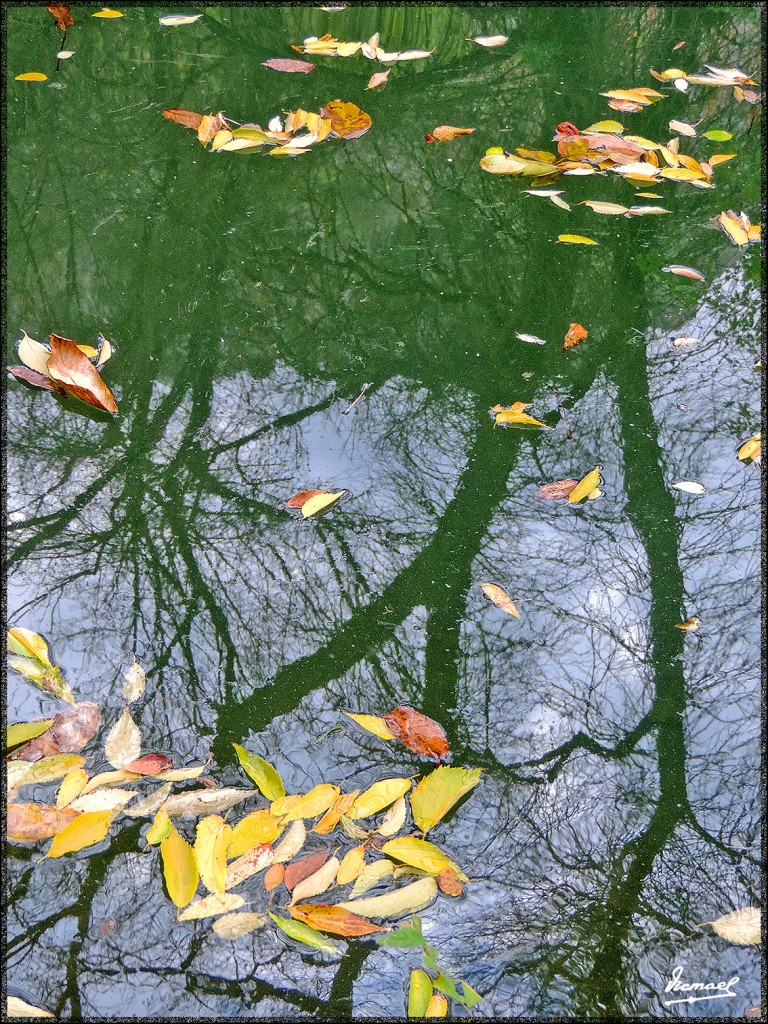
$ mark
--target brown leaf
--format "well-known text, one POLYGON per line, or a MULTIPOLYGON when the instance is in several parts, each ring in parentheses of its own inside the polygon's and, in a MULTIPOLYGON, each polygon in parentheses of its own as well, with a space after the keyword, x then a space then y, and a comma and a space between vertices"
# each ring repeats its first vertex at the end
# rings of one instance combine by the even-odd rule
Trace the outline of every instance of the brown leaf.
POLYGON ((34 386, 53 391, 60 394, 66 394, 65 389, 46 376, 36 371, 24 366, 8 367, 9 372, 15 377, 34 386))
POLYGON ((68 5, 51 4, 53 5, 47 5, 47 10, 56 18, 56 27, 64 33, 71 25, 75 24, 68 5))
POLYGON ((198 139, 204 146, 212 141, 218 132, 226 128, 226 124, 218 115, 205 115, 202 119, 197 130, 198 139))
POLYGON ((286 508, 300 508, 311 498, 318 495, 329 492, 327 487, 322 489, 311 489, 300 492, 295 495, 286 502, 286 508))
POLYGON ((266 892, 270 892, 282 883, 284 876, 284 866, 280 863, 275 863, 266 872, 263 880, 266 892))
POLYGON ((449 867, 444 869, 435 877, 439 888, 445 894, 456 897, 462 895, 463 889, 461 880, 454 869, 449 867))
POLYGON ((127 771, 146 776, 154 776, 172 767, 173 763, 172 759, 163 754, 155 753, 151 753, 142 756, 123 766, 127 771))
POLYGON ((353 139, 362 136, 370 129, 372 122, 370 116, 353 103, 337 99, 327 103, 320 111, 321 117, 327 117, 331 119, 331 134, 339 138, 353 139))
POLYGON ((581 325, 577 323, 571 323, 564 340, 563 347, 564 350, 577 346, 588 336, 588 331, 581 325))
POLYGON ((396 738, 410 750, 417 754, 438 761, 444 760, 450 753, 448 741, 444 731, 438 723, 420 712, 406 705, 399 705, 382 717, 396 738))
POLYGON ((91 362, 78 348, 74 341, 50 333, 51 354, 48 364, 48 371, 51 378, 63 386, 68 393, 94 407, 116 414, 118 410, 113 394, 107 387, 91 362))
POLYGON ((171 108, 163 110, 163 116, 169 120, 197 131, 203 120, 203 115, 187 110, 179 108, 171 108))
POLYGON ((311 875, 326 863, 331 850, 325 849, 290 863, 286 867, 283 881, 288 890, 292 891, 298 883, 311 875))
POLYGON ((437 141, 442 142, 449 141, 459 136, 472 134, 475 130, 474 128, 461 128, 444 125, 436 127, 432 132, 428 141, 437 141))
POLYGON ((663 272, 668 272, 676 275, 685 277, 704 282, 706 281, 704 275, 696 269, 682 265, 671 265, 661 268, 663 272))
POLYGON ((680 41, 673 46, 672 50, 674 51, 678 50, 687 44, 686 43, 685 41, 680 41))
POLYGON ((610 99, 608 105, 610 108, 618 111, 629 112, 636 112, 643 109, 643 104, 629 100, 619 99, 610 99))
POLYGON ((262 66, 278 71, 289 73, 300 73, 307 74, 315 68, 315 65, 307 62, 294 59, 289 59, 273 58, 262 62, 262 66))
POLYGON ((318 930, 345 937, 360 936, 386 931, 387 929, 372 923, 365 918, 349 911, 339 906, 326 904, 298 904, 289 908, 292 917, 318 930))
POLYGON ((46 732, 20 747, 11 755, 12 759, 34 762, 44 757, 62 753, 73 753, 82 749, 98 730, 101 722, 100 711, 95 703, 84 701, 64 709, 56 714, 50 727, 46 732))
POLYGON ((537 493, 537 497, 547 500, 557 500, 567 498, 580 481, 571 479, 557 481, 539 486, 537 493))
POLYGON ((509 597, 504 589, 495 584, 489 583, 480 584, 482 590, 491 601, 507 613, 515 617, 519 617, 519 613, 514 603, 509 597))
POLYGON ((79 812, 69 809, 59 809, 50 805, 31 803, 18 804, 10 803, 7 808, 7 839, 18 842, 35 842, 55 836, 77 817, 79 812))

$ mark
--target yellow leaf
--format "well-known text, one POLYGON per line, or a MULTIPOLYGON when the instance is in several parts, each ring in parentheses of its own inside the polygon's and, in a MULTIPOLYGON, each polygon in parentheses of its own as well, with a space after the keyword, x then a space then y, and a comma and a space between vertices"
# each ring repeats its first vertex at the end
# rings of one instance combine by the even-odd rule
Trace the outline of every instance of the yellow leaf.
POLYGON ((212 892, 221 893, 225 892, 227 877, 227 851, 233 829, 218 815, 210 815, 198 821, 194 850, 200 877, 204 885, 212 892))
POLYGON ((67 754, 63 753, 44 757, 30 765, 24 777, 24 784, 35 784, 49 782, 63 777, 73 770, 81 768, 85 765, 85 758, 76 754, 67 754))
POLYGON ((244 904, 244 898, 238 894, 230 893, 213 893, 207 896, 197 900, 185 908, 178 916, 178 921, 185 921, 210 917, 230 912, 236 910, 244 904))
POLYGON ((351 793, 347 794, 340 794, 336 799, 331 807, 316 824, 313 831, 319 834, 328 834, 335 828, 342 816, 350 809, 359 793, 359 790, 355 790, 351 793))
POLYGON ((389 806, 411 788, 411 780, 403 778, 390 778, 375 783, 361 794, 356 800, 347 816, 352 819, 364 818, 375 814, 389 806))
POLYGON ((51 355, 50 349, 27 335, 26 331, 22 331, 24 337, 17 343, 17 354, 24 365, 48 377, 48 361, 51 355))
POLYGON ((742 461, 756 461, 760 459, 761 453, 761 433, 758 432, 741 445, 737 454, 738 459, 742 461))
POLYGON ((155 845, 160 843, 168 837, 173 827, 170 818, 162 806, 156 814, 152 824, 146 834, 146 840, 149 845, 155 845))
POLYGON ((116 18, 123 17, 123 13, 112 9, 106 8, 102 8, 102 10, 93 14, 92 13, 92 17, 107 18, 116 18))
POLYGON ((381 847, 381 852, 387 856, 433 875, 437 875, 445 869, 452 868, 462 881, 469 881, 454 862, 436 846, 430 842, 411 836, 392 839, 381 847))
POLYGON ((349 717, 359 724, 363 728, 386 741, 395 739, 394 735, 389 728, 383 718, 377 716, 344 712, 349 717))
POLYGON ((348 852, 342 860, 339 866, 336 878, 337 884, 342 885, 355 880, 359 875, 365 865, 365 844, 361 844, 348 852))
POLYGON ((175 905, 180 908, 186 906, 195 894, 198 882, 198 870, 194 850, 178 832, 172 824, 169 834, 161 843, 165 882, 170 896, 175 905))
POLYGON ((345 492, 342 490, 337 492, 327 492, 316 495, 305 502, 301 508, 301 513, 304 518, 313 516, 321 512, 339 500, 345 492))
POLYGON ((254 846, 271 843, 278 838, 284 827, 283 823, 265 809, 260 809, 249 814, 238 822, 232 830, 227 855, 229 859, 238 857, 254 846))
POLYGON ((597 242, 585 236, 569 234, 563 234, 558 236, 558 241, 563 243, 576 244, 597 245, 597 242))
POLYGON ((654 199, 658 200, 664 198, 659 194, 647 192, 638 192, 635 197, 640 197, 645 198, 654 199))
POLYGON ((56 808, 62 808, 68 806, 82 791, 88 780, 88 773, 82 768, 74 768, 65 775, 59 788, 56 799, 56 808))
POLYGON ((625 136, 625 141, 630 141, 647 151, 659 150, 660 144, 652 141, 640 136, 630 135, 632 136, 625 136))
POLYGON ((740 247, 749 243, 749 226, 745 227, 740 220, 731 210, 721 212, 716 219, 717 223, 736 245, 740 247))
POLYGON ((587 474, 577 485, 573 490, 568 497, 569 503, 577 503, 588 497, 600 485, 600 465, 587 474))
POLYGON ((696 171, 686 167, 669 167, 661 170, 659 173, 661 177, 677 181, 693 181, 707 178, 703 171, 696 171))
POLYGON ((40 635, 30 630, 18 627, 9 630, 7 636, 7 646, 9 653, 33 658, 48 668, 53 668, 49 655, 48 645, 40 635))
POLYGON ((513 602, 502 588, 494 584, 488 583, 480 584, 482 590, 491 601, 509 614, 515 617, 519 617, 519 612, 513 602))
POLYGON ((434 993, 431 998, 424 1014, 424 1018, 434 1018, 447 1017, 448 1009, 448 1000, 442 993, 434 993))
POLYGON ((78 851, 101 841, 106 837, 111 823, 116 813, 112 811, 84 812, 80 814, 55 837, 45 856, 56 858, 66 853, 78 851))
POLYGON ((336 905, 367 918, 400 918, 409 914, 417 913, 434 902, 437 895, 437 883, 431 875, 380 896, 354 899, 336 905))
POLYGON ((22 81, 47 81, 47 77, 45 74, 38 72, 28 72, 16 76, 15 80, 22 81))
POLYGON ((506 424, 510 425, 540 427, 547 429, 551 429, 549 425, 526 414, 524 411, 531 403, 527 403, 517 402, 507 409, 498 404, 492 408, 495 418, 495 425, 500 424, 506 424))
POLYGON ((7 1016, 11 1018, 24 1017, 49 1018, 53 1018, 54 1014, 32 1005, 17 997, 13 996, 7 996, 7 1016))
POLYGON ((467 769, 442 766, 436 769, 420 781, 411 794, 411 807, 415 824, 425 833, 441 820, 456 802, 477 785, 482 769, 467 769))
POLYGON ((747 907, 722 916, 716 920, 703 923, 710 925, 718 935, 733 943, 743 945, 758 945, 761 941, 761 910, 756 907, 747 907))
POLYGON ((409 1018, 420 1018, 425 1017, 433 995, 433 985, 430 977, 423 969, 412 969, 411 974, 408 995, 408 1006, 407 1010, 409 1018))
POLYGON ((397 834, 404 825, 407 813, 407 806, 405 796, 401 796, 387 812, 377 830, 378 833, 383 836, 393 836, 397 834))
POLYGON ((628 208, 615 203, 587 200, 576 205, 588 205, 595 213, 605 214, 622 215, 627 213, 628 208))
MULTIPOLYGON (((298 799, 283 817, 285 822, 289 822, 305 818, 311 818, 325 813, 335 801, 340 791, 338 786, 327 784, 320 784, 298 799)), ((273 804, 272 813, 275 813, 273 804)))
POLYGON ((625 127, 615 120, 602 120, 584 129, 583 133, 610 134, 622 134, 625 127))
MULTIPOLYGON (((377 860, 365 866, 354 883, 351 894, 352 897, 359 896, 381 882, 385 878, 393 874, 393 865, 391 861, 384 859, 377 860)), ((352 902, 348 905, 353 906, 352 902)))
POLYGON ((715 154, 709 158, 708 162, 713 168, 734 158, 737 154, 715 154))
POLYGON ((6 751, 12 748, 20 745, 39 736, 43 733, 50 727, 54 720, 52 717, 51 719, 41 720, 23 723, 15 723, 9 726, 6 731, 5 747, 6 751))

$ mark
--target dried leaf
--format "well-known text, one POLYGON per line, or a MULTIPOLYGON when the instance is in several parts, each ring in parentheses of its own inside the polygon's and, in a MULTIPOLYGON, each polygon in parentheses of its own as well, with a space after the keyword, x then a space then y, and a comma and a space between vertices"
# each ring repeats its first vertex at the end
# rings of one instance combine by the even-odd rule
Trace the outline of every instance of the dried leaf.
POLYGON ((92 777, 81 792, 84 794, 105 786, 117 785, 126 781, 134 781, 141 777, 134 773, 126 771, 125 769, 120 769, 115 771, 100 773, 92 777))
MULTIPOLYGON (((312 818, 325 813, 332 805, 340 792, 339 787, 329 784, 320 784, 301 797, 283 816, 285 822, 289 822, 304 818, 312 818)), ((273 814, 278 813, 273 804, 271 810, 273 814)))
POLYGON ((209 813, 222 813, 239 803, 258 793, 253 789, 223 788, 212 791, 195 790, 173 795, 166 800, 165 805, 167 813, 172 817, 195 817, 209 813))
POLYGON ((515 617, 519 617, 519 613, 514 603, 509 597, 502 587, 490 583, 480 584, 481 588, 487 597, 496 605, 510 615, 515 617))
POLYGON ((689 619, 681 623, 675 624, 675 628, 685 631, 697 631, 700 624, 700 619, 698 616, 694 616, 689 619))
POLYGON ((271 844, 277 839, 284 829, 282 822, 273 816, 264 808, 253 812, 242 819, 233 827, 227 854, 228 859, 238 857, 255 846, 260 845, 271 844))
POLYGON ((22 363, 27 367, 47 377, 48 373, 47 367, 51 349, 27 335, 26 331, 22 331, 24 337, 17 342, 17 354, 22 363))
POLYGON ((198 870, 194 850, 172 825, 170 831, 160 844, 166 886, 171 899, 177 907, 183 908, 191 901, 197 888, 198 880, 198 870))
POLYGON ((343 814, 340 822, 342 830, 347 837, 355 841, 367 840, 372 835, 374 830, 367 830, 360 827, 350 818, 345 814, 343 814))
POLYGON ((374 716, 365 714, 358 714, 347 712, 343 712, 349 717, 366 730, 386 741, 394 739, 395 737, 383 717, 374 716))
POLYGON ((76 754, 62 753, 44 757, 28 765, 22 781, 16 785, 25 785, 46 783, 61 778, 73 769, 82 768, 85 763, 85 758, 76 754))
POLYGON ((279 773, 271 764, 259 756, 251 753, 237 743, 233 743, 240 765, 266 798, 272 801, 285 796, 285 788, 279 773))
POLYGON ((318 514, 337 502, 346 492, 342 490, 335 492, 328 492, 319 494, 309 498, 301 507, 301 513, 304 519, 318 514))
MULTIPOLYGON (((6 731, 5 746, 6 752, 39 736, 51 727, 55 719, 51 718, 50 719, 38 720, 25 723, 15 723, 7 727, 6 731)), ((38 758, 20 758, 24 760, 34 760, 38 758)))
POLYGON ((486 36, 480 35, 466 41, 473 41, 486 48, 491 48, 503 45, 508 41, 508 37, 502 35, 486 36))
POLYGON ((68 28, 74 24, 74 20, 67 5, 57 4, 47 5, 47 10, 53 15, 56 20, 56 26, 61 32, 66 32, 68 28))
POLYGON ((216 920, 212 926, 213 932, 223 939, 236 939, 251 933, 266 924, 269 919, 265 913, 243 912, 229 914, 216 920))
POLYGON ((463 891, 462 880, 454 867, 449 867, 444 869, 435 877, 440 891, 447 895, 455 897, 461 896, 463 891))
POLYGON ((426 872, 431 875, 437 875, 448 869, 452 869, 461 880, 467 881, 466 877, 449 857, 436 846, 430 842, 411 836, 392 839, 384 844, 381 849, 382 854, 401 862, 426 872))
POLYGON ((524 159, 505 152, 497 147, 492 147, 479 162, 479 166, 489 173, 503 175, 520 175, 536 177, 557 173, 558 168, 553 168, 552 164, 544 161, 524 159))
POLYGON ((355 881, 351 893, 351 897, 357 897, 366 892, 393 874, 393 863, 385 859, 381 859, 365 865, 360 874, 355 881))
POLYGON ((214 892, 207 896, 190 903, 178 916, 178 921, 186 921, 206 918, 234 911, 245 904, 244 898, 238 894, 214 892))
POLYGON ((608 202, 594 201, 586 200, 576 205, 587 205, 596 213, 612 215, 623 215, 628 212, 628 208, 622 205, 608 202))
POLYGON ((561 242, 571 244, 575 244, 596 245, 600 243, 585 236, 569 234, 563 234, 558 236, 558 242, 561 242))
POLYGON ((539 427, 547 429, 551 429, 549 425, 526 414, 524 411, 531 403, 527 403, 517 402, 508 407, 504 407, 498 404, 491 409, 495 419, 495 425, 503 424, 524 427, 539 427))
POLYGON ((734 158, 737 154, 715 154, 710 157, 708 163, 713 167, 718 166, 734 158))
POLYGON ((54 1014, 26 1002, 18 997, 12 996, 8 996, 6 1005, 7 1009, 7 1016, 11 1018, 22 1017, 53 1018, 54 1014))
POLYGON ((746 224, 735 214, 733 210, 722 211, 715 220, 718 225, 735 244, 741 248, 749 243, 749 230, 750 224, 748 218, 745 217, 746 224))
POLYGON ((20 627, 9 629, 7 635, 7 648, 10 653, 35 659, 45 667, 52 668, 53 666, 49 658, 49 651, 47 643, 42 636, 30 630, 20 627))
POLYGON ((161 809, 163 814, 167 816, 167 812, 163 806, 171 791, 172 787, 171 783, 166 783, 141 800, 133 802, 131 806, 127 808, 125 812, 128 816, 133 817, 150 816, 155 814, 160 815, 161 809))
POLYGON ((681 265, 670 265, 661 268, 663 272, 666 272, 704 282, 706 281, 705 277, 697 270, 693 268, 681 265))
MULTIPOLYGON (((316 824, 313 831, 318 834, 328 834, 335 828, 342 816, 347 813, 352 806, 360 791, 356 790, 348 794, 340 794, 336 799, 331 807, 316 824)), ((362 717, 372 717, 370 716, 359 716, 362 717)))
POLYGON ((537 497, 546 500, 559 500, 567 498, 573 490, 578 484, 578 480, 567 479, 553 482, 548 484, 540 485, 537 490, 537 497))
POLYGON ((372 122, 370 116, 353 103, 338 99, 326 103, 320 112, 322 117, 329 117, 331 121, 331 134, 339 138, 355 139, 361 136, 369 130, 372 122))
POLYGON ((338 953, 337 947, 319 932, 300 921, 281 918, 269 912, 269 916, 287 936, 295 940, 325 952, 338 953))
POLYGON ((262 66, 266 67, 273 70, 289 73, 301 73, 306 74, 315 69, 315 65, 301 60, 290 59, 273 58, 262 62, 262 66))
POLYGON ((475 130, 474 128, 461 128, 443 125, 435 128, 427 137, 428 141, 446 142, 460 136, 472 134, 475 130))
POLYGON ((515 335, 518 339, 527 343, 541 345, 546 344, 546 340, 533 335, 515 332, 515 335))
POLYGON ((293 918, 306 924, 315 929, 344 937, 358 937, 380 932, 384 932, 388 929, 370 923, 365 917, 351 912, 336 905, 324 904, 299 904, 291 907, 290 912, 293 918))
POLYGON ((694 494, 703 494, 706 490, 705 486, 698 482, 694 481, 679 481, 672 484, 674 488, 687 493, 694 494))
POLYGON ((164 15, 159 17, 159 25, 166 26, 176 27, 191 24, 203 17, 203 13, 191 15, 175 14, 164 15))
POLYGON ((8 371, 16 378, 25 382, 33 386, 48 390, 60 394, 66 394, 65 389, 51 380, 45 375, 24 366, 19 367, 8 367, 8 371))
POLYGON ((348 852, 342 859, 337 872, 336 883, 339 885, 344 885, 355 880, 359 876, 365 865, 365 856, 366 844, 361 844, 348 852))
POLYGON ((280 863, 275 863, 270 866, 266 872, 263 880, 265 889, 267 893, 271 892, 283 882, 284 876, 284 866, 280 863))
POLYGON ((123 698, 129 703, 135 702, 143 695, 146 685, 146 673, 134 656, 133 662, 123 680, 122 693, 123 698))
POLYGON ((674 347, 683 347, 698 343, 701 339, 690 337, 685 336, 674 339, 673 343, 674 347))
POLYGON ((382 72, 377 72, 372 75, 365 89, 372 89, 377 88, 385 84, 390 74, 392 69, 390 68, 382 72))
POLYGON ((581 325, 577 323, 571 323, 565 337, 563 344, 563 349, 567 350, 580 344, 588 335, 588 331, 581 325))
POLYGON ((375 783, 362 793, 355 801, 348 815, 352 819, 366 818, 375 814, 389 806, 397 799, 405 794, 411 787, 411 779, 391 778, 375 783))
POLYGON ((411 807, 414 820, 418 828, 426 834, 462 797, 477 785, 482 769, 469 769, 445 767, 439 767, 420 781, 411 794, 411 807))
POLYGON ((315 872, 296 884, 293 890, 291 904, 309 899, 326 891, 334 885, 340 862, 337 857, 333 856, 315 872))
POLYGON ((139 758, 141 747, 141 734, 139 729, 132 719, 129 709, 126 707, 117 722, 110 730, 105 741, 104 750, 106 759, 116 768, 120 769, 133 770, 128 768, 129 762, 134 762, 139 758))
POLYGON ((420 712, 406 705, 400 705, 382 717, 396 739, 413 752, 431 759, 442 760, 449 756, 449 744, 444 730, 437 722, 420 712))
POLYGON ((219 115, 204 115, 197 130, 198 139, 203 146, 213 141, 219 133, 226 132, 231 139, 231 134, 228 129, 226 123, 221 119, 219 115))
POLYGON ((397 800, 387 812, 376 831, 383 836, 394 836, 399 832, 405 823, 407 812, 407 803, 404 795, 397 800))
POLYGON ((718 935, 733 943, 741 945, 758 945, 761 941, 761 909, 756 907, 746 907, 722 916, 714 921, 705 922, 696 927, 702 927, 708 923, 718 935))
POLYGON ((217 893, 224 893, 227 881, 227 855, 232 829, 219 815, 214 814, 205 817, 198 822, 194 847, 194 851, 200 878, 209 891, 217 893))
POLYGON ((163 110, 163 116, 169 120, 197 131, 203 120, 203 115, 191 111, 178 108, 171 108, 163 110))
POLYGON ((289 830, 277 845, 274 850, 274 861, 277 863, 284 863, 290 861, 302 848, 306 840, 306 829, 302 821, 298 820, 292 824, 289 830))
POLYGON ((106 836, 116 813, 109 811, 81 813, 62 830, 54 838, 51 846, 44 856, 51 858, 56 858, 71 852, 75 852, 101 842, 106 836))
POLYGON ((340 907, 367 918, 399 918, 423 910, 433 902, 437 895, 437 885, 433 877, 428 876, 383 895, 357 899, 336 904, 340 907))
POLYGON ((302 881, 312 875, 322 867, 328 859, 330 854, 330 849, 326 848, 287 864, 284 870, 283 880, 286 888, 291 892, 302 881))
POLYGON ((570 493, 568 497, 569 502, 573 504, 577 503, 586 499, 599 487, 601 481, 600 474, 600 466, 598 465, 585 476, 570 493))
POLYGON ((37 842, 55 836, 78 817, 78 812, 45 804, 31 803, 9 803, 7 807, 6 836, 9 841, 28 843, 37 842))
POLYGON ((139 794, 135 791, 116 788, 102 788, 78 797, 71 802, 70 809, 80 812, 120 811, 139 794))
POLYGON ((758 432, 741 445, 738 450, 737 457, 740 460, 746 462, 759 462, 761 458, 761 433, 758 432))
POLYGON ((49 376, 64 387, 68 393, 92 406, 114 414, 118 411, 113 394, 104 383, 97 370, 86 356, 81 352, 74 341, 50 334, 51 354, 48 364, 49 376))
POLYGON ((271 845, 255 846, 235 860, 228 866, 226 878, 225 889, 232 889, 265 868, 270 867, 276 858, 276 851, 271 845))

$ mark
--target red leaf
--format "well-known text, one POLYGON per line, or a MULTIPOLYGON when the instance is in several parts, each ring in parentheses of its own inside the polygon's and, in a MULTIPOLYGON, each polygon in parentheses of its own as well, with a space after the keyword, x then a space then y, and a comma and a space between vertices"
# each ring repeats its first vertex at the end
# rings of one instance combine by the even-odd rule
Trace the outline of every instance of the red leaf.
POLYGON ((163 116, 168 119, 174 122, 193 129, 197 131, 203 120, 204 116, 188 110, 177 108, 171 108, 163 110, 163 116))
POLYGON ((48 371, 51 378, 63 386, 67 392, 93 406, 114 414, 118 411, 114 397, 91 362, 78 348, 74 341, 50 333, 51 354, 48 364, 48 371))
POLYGON ((579 135, 580 133, 579 129, 571 122, 562 122, 556 126, 556 132, 561 134, 572 135, 579 135))
POLYGON ((64 32, 72 25, 75 24, 68 5, 51 4, 53 5, 47 5, 47 9, 56 19, 56 24, 57 28, 64 32))
POLYGON ((62 394, 66 394, 65 389, 57 384, 49 378, 42 374, 25 366, 8 367, 9 372, 15 377, 34 386, 53 391, 62 394))
POLYGON ((172 767, 173 762, 172 759, 162 754, 153 753, 144 755, 124 766, 126 770, 142 775, 149 776, 154 776, 172 767))
POLYGON ((315 65, 307 62, 293 59, 272 58, 266 61, 262 62, 262 66, 278 71, 290 73, 300 73, 307 74, 315 68, 315 65))
POLYGON ((292 862, 286 866, 283 880, 287 890, 292 891, 298 883, 322 867, 330 855, 330 849, 326 849, 292 862))
POLYGON ((300 508, 311 498, 320 494, 327 493, 328 488, 318 490, 314 489, 306 490, 298 493, 291 498, 286 503, 286 508, 300 508))
POLYGON ((427 716, 408 706, 400 705, 382 716, 395 737, 409 749, 415 753, 439 761, 445 759, 449 754, 449 745, 445 732, 439 724, 427 716))

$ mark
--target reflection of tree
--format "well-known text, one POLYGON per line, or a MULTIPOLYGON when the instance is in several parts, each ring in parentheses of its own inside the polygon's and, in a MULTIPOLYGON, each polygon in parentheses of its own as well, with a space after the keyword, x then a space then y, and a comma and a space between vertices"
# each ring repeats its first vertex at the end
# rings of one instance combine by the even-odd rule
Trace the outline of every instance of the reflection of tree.
MULTIPOLYGON (((363 147, 312 154, 313 170, 263 168, 263 176, 289 173, 302 195, 253 218, 252 181, 223 160, 206 164, 207 186, 192 205, 182 186, 189 154, 180 140, 149 171, 164 201, 148 221, 126 209, 100 211, 86 235, 69 215, 67 273, 72 286, 119 328, 120 420, 88 422, 51 398, 14 389, 9 396, 12 549, 8 563, 20 594, 14 616, 57 637, 77 694, 102 700, 122 653, 139 651, 154 687, 141 721, 148 745, 198 757, 211 741, 224 773, 232 772, 231 740, 250 742, 277 760, 294 790, 316 781, 401 772, 404 754, 353 733, 315 740, 338 722, 338 707, 380 710, 406 698, 447 724, 456 762, 485 766, 485 783, 445 831, 476 882, 465 903, 433 909, 450 954, 495 1008, 602 1015, 660 1012, 658 979, 695 940, 688 923, 753 899, 754 785, 753 592, 738 538, 752 530, 753 479, 732 463, 733 442, 752 428, 748 411, 723 399, 748 377, 732 322, 753 337, 752 292, 718 284, 696 317, 707 338, 696 361, 669 348, 669 340, 629 341, 614 365, 598 350, 631 335, 598 278, 635 295, 638 328, 655 305, 633 260, 604 247, 563 296, 555 255, 549 272, 509 274, 554 213, 510 200, 511 183, 484 179, 469 189, 434 154, 413 152, 422 113, 405 105, 397 121, 363 147), (486 406, 535 394, 556 423, 547 380, 555 381, 569 408, 575 440, 490 429, 486 406), (537 331, 554 339, 576 307, 603 331, 567 364, 555 350, 509 349, 510 318, 542 317, 537 331), (578 512, 533 499, 534 483, 582 472, 601 460, 608 498, 578 512), (318 523, 298 525, 278 507, 296 489, 331 483, 350 487, 351 499, 318 523), (117 296, 98 257, 114 244, 97 222, 112 212, 116 241, 141 245, 129 298, 117 296), (484 603, 475 584, 487 575, 520 595, 523 617, 512 623, 484 603), (693 505, 668 490, 672 479, 725 479, 729 498, 693 505), (706 625, 702 636, 688 637, 672 628, 695 607, 706 625), (364 379, 376 382, 355 414, 338 415, 364 379), (229 186, 226 224, 214 197, 229 186), (476 254, 490 243, 498 260, 493 266, 476 254)), ((127 827, 103 854, 76 863, 70 875, 15 850, 12 865, 16 968, 34 980, 48 956, 47 1001, 60 1013, 96 1015, 121 982, 134 994, 162 981, 172 1000, 208 1014, 246 1007, 266 1016, 293 1011, 322 1016, 349 1016, 392 963, 366 945, 341 961, 310 968, 265 932, 237 951, 200 930, 175 927, 155 862, 137 855, 138 828, 127 827), (104 919, 116 919, 119 931, 98 934, 104 919), (57 896, 41 911, 39 886, 57 896)), ((42 319, 54 266, 36 247, 31 213, 20 208, 26 278, 42 319)), ((535 69, 515 55, 515 142, 534 144, 547 114, 524 98, 535 69)), ((660 14, 648 9, 625 68, 642 67, 660 14)), ((649 225, 621 224, 639 250, 657 244, 649 225)), ((509 96, 505 75, 489 73, 489 96, 509 96)), ((671 233, 670 246, 696 248, 686 233, 671 233)), ((51 161, 53 185, 68 178, 65 167, 51 161)), ((595 39, 604 13, 590 9, 595 39)))

